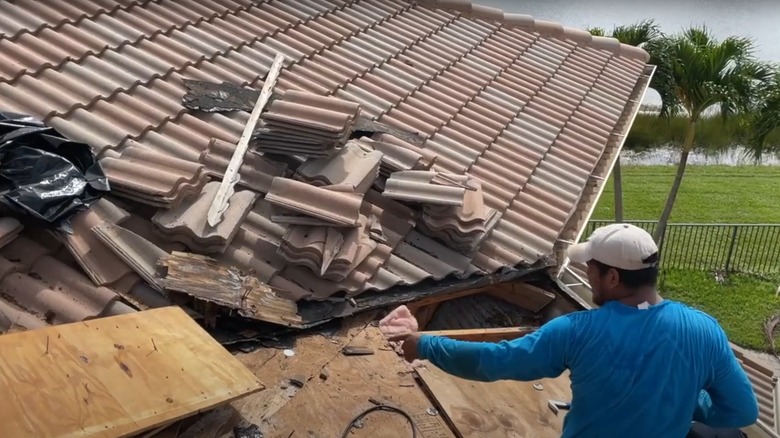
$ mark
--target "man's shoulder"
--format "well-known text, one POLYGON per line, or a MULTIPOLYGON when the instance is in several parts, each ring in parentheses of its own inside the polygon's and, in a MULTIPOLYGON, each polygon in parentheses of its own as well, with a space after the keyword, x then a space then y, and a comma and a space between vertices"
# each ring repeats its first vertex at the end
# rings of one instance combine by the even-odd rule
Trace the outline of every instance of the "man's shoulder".
POLYGON ((664 300, 668 313, 676 313, 683 317, 699 321, 706 324, 711 324, 719 326, 718 320, 711 315, 702 310, 690 306, 682 302, 671 300, 664 300))
MULTIPOLYGON (((696 322, 704 325, 721 327, 714 317, 703 311, 678 301, 665 299, 661 304, 657 305, 657 310, 662 314, 671 316, 673 318, 685 319, 691 322, 696 322)), ((597 321, 603 318, 610 318, 615 310, 607 306, 574 312, 567 314, 561 317, 569 318, 572 324, 585 324, 597 321)))

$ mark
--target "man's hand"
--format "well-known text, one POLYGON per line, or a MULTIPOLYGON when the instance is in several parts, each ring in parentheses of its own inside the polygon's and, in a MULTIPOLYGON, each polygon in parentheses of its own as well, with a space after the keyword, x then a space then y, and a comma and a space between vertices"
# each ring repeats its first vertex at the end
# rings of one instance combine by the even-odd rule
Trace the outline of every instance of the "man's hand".
POLYGON ((420 338, 420 333, 407 333, 390 337, 388 341, 395 342, 402 342, 401 348, 403 352, 404 359, 410 363, 419 358, 418 351, 418 342, 420 338))

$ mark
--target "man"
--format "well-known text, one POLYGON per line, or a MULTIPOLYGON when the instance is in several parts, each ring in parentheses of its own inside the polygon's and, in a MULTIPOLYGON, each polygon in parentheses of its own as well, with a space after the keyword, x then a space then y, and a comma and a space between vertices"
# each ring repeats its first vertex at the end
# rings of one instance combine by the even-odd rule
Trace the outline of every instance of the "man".
POLYGON ((432 336, 413 334, 399 337, 406 360, 426 359, 446 372, 463 378, 480 381, 515 380, 528 381, 559 376, 565 369, 569 369, 573 396, 571 407, 564 420, 563 437, 644 437, 683 438, 690 432, 692 420, 717 428, 737 428, 754 424, 758 415, 757 401, 747 377, 735 358, 725 334, 715 319, 702 312, 660 297, 656 289, 658 270, 658 248, 650 235, 640 228, 625 224, 614 224, 597 229, 587 242, 574 245, 567 252, 572 261, 585 263, 594 301, 601 308, 568 314, 551 320, 534 333, 515 340, 496 343, 467 342, 432 336))

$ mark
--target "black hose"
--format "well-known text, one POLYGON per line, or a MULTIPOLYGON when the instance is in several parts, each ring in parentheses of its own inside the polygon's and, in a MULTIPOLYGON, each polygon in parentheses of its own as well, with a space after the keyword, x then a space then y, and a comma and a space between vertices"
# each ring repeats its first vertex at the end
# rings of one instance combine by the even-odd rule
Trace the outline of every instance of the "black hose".
POLYGON ((393 406, 383 405, 376 405, 364 411, 353 419, 342 434, 342 438, 347 438, 349 434, 356 425, 354 424, 370 413, 376 411, 384 411, 396 413, 401 415, 408 421, 412 428, 412 438, 417 438, 417 429, 411 416, 402 410, 393 406))

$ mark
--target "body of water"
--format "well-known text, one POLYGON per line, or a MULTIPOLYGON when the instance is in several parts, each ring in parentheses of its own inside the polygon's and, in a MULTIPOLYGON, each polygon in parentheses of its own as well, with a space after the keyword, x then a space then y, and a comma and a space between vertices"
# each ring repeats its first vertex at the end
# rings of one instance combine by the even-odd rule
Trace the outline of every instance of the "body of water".
MULTIPOLYGON (((739 146, 728 150, 716 152, 705 152, 695 151, 690 154, 688 160, 688 165, 726 165, 730 166, 747 165, 755 164, 753 160, 745 154, 745 150, 739 146)), ((680 148, 658 148, 646 151, 638 152, 624 150, 621 154, 621 163, 632 165, 678 165, 680 154, 680 148)), ((761 165, 774 166, 780 165, 780 158, 776 155, 767 155, 762 158, 761 165)))
MULTIPOLYGON (((650 1, 622 0, 472 0, 473 3, 496 7, 508 12, 528 14, 540 19, 558 22, 570 27, 584 28, 593 27, 600 27, 610 32, 615 25, 625 25, 648 19, 655 19, 665 33, 673 33, 692 25, 706 25, 714 35, 720 38, 736 35, 752 38, 756 43, 756 55, 761 59, 780 63, 780 27, 778 23, 780 16, 780 0, 656 0, 650 1)), ((654 104, 660 102, 657 94, 649 89, 646 103, 654 104)))

